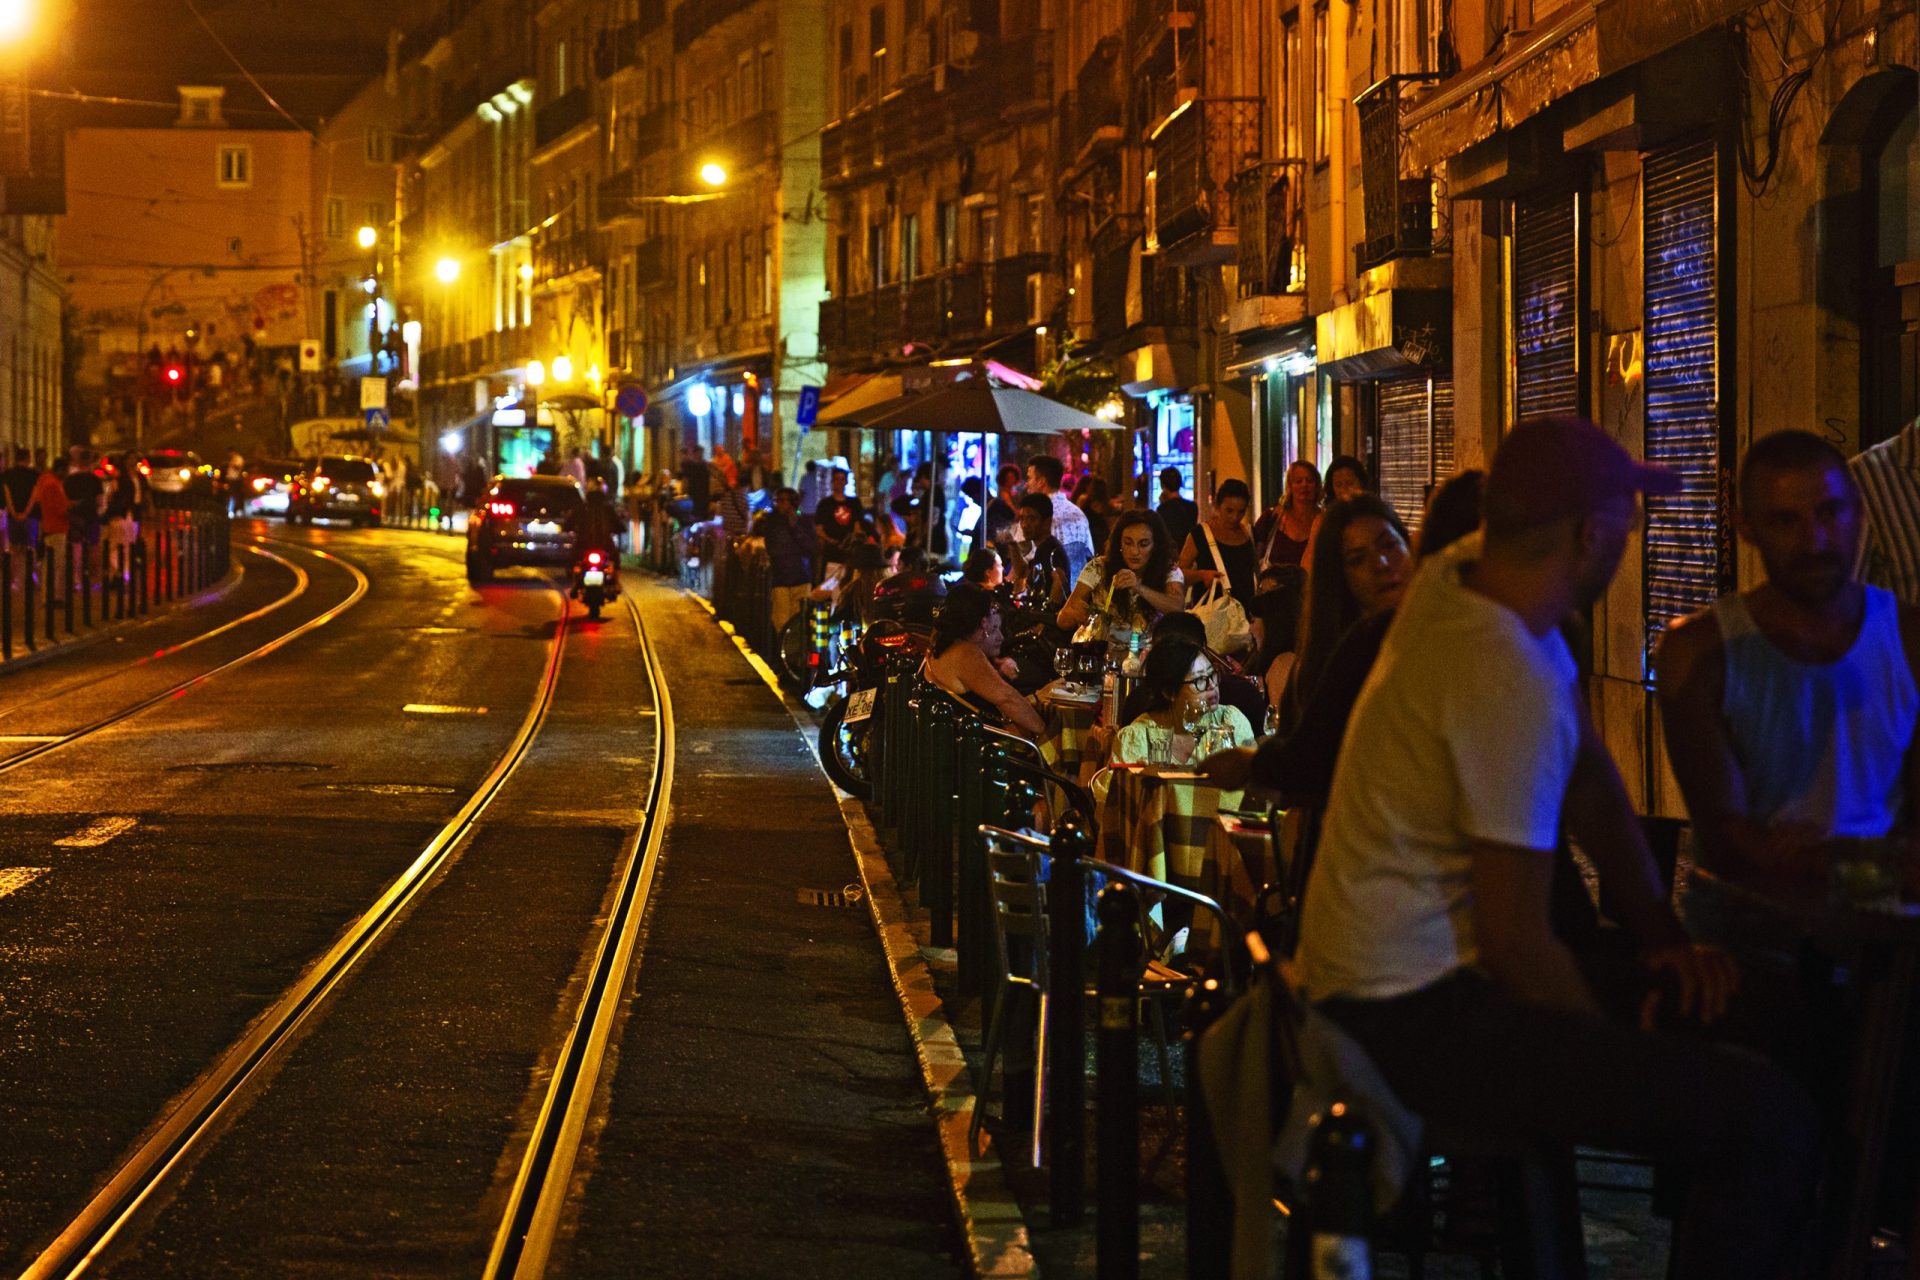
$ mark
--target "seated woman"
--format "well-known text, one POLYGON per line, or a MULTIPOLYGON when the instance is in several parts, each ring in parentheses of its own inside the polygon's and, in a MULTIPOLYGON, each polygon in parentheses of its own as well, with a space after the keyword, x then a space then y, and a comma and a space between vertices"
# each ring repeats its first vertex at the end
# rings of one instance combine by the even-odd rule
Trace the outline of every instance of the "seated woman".
POLYGON ((1191 612, 1165 615, 1154 624, 1150 643, 1156 645, 1169 638, 1182 637, 1199 647, 1213 666, 1219 681, 1218 701, 1239 711, 1251 726, 1264 722, 1267 706, 1265 694, 1258 681, 1245 674, 1237 660, 1217 652, 1207 646, 1205 624, 1191 612))
POLYGON ((1133 765, 1160 763, 1183 766, 1220 750, 1251 746, 1255 738, 1248 719, 1234 708, 1220 703, 1218 673, 1203 648, 1184 635, 1170 635, 1157 640, 1147 654, 1140 684, 1129 697, 1122 715, 1124 725, 1114 737, 1109 757, 1112 764, 1133 765))
POLYGON ((963 577, 966 582, 990 590, 998 589, 1006 578, 999 553, 993 547, 984 547, 969 554, 963 566, 963 577))
POLYGON ((1115 628, 1143 636, 1158 616, 1183 611, 1185 584, 1180 569, 1173 564, 1173 552, 1163 523, 1154 512, 1130 511, 1119 517, 1108 540, 1105 553, 1088 561, 1056 620, 1060 628, 1073 633, 1091 620, 1095 622, 1099 639, 1110 639, 1115 628))
POLYGON ((1003 635, 996 600, 985 588, 963 582, 950 589, 935 622, 931 652, 922 669, 926 678, 990 720, 1002 722, 1033 738, 1045 731, 1045 722, 1038 711, 1007 682, 1010 671, 1001 666, 1000 651, 1003 635))

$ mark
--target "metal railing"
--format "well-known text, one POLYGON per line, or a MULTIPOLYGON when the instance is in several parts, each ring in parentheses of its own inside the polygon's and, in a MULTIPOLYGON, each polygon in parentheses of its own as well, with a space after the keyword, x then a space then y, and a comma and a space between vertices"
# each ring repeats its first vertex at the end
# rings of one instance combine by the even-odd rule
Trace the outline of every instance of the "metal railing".
POLYGON ((1177 107, 1153 133, 1151 146, 1155 183, 1155 237, 1163 250, 1198 235, 1234 228, 1236 209, 1229 193, 1234 177, 1260 155, 1263 100, 1256 98, 1196 98, 1177 107))
POLYGON ((535 148, 544 148, 574 129, 586 123, 591 113, 591 96, 588 87, 582 84, 537 108, 535 119, 535 148))
POLYGON ((1304 292, 1307 284, 1306 160, 1284 159, 1251 165, 1236 175, 1233 185, 1238 241, 1238 290, 1240 297, 1275 296, 1304 292))
POLYGON ((1410 87, 1439 80, 1437 73, 1390 75, 1353 98, 1359 122, 1363 197, 1363 243, 1355 249, 1357 267, 1362 271, 1398 256, 1430 254, 1434 249, 1432 179, 1424 177, 1406 178, 1400 174, 1403 137, 1400 123, 1403 97, 1410 87))
POLYGON ((77 528, 66 535, 42 535, 29 545, 0 541, 0 663, 13 662, 82 634, 130 618, 144 616, 175 599, 203 591, 225 578, 230 568, 229 520, 224 499, 191 499, 177 505, 157 506, 138 521, 106 521, 84 534, 77 528))

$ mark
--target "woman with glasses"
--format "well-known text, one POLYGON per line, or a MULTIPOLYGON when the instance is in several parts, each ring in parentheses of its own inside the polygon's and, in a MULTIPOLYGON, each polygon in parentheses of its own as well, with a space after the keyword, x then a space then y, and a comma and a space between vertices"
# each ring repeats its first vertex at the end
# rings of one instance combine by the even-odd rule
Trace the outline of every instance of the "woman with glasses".
POLYGON ((1176 635, 1157 640, 1148 652, 1139 686, 1129 697, 1122 714, 1123 727, 1115 734, 1109 759, 1112 764, 1138 765, 1157 764, 1184 766, 1215 751, 1250 746, 1255 741, 1251 725, 1241 712, 1220 702, 1218 673, 1202 647, 1186 636, 1176 635))

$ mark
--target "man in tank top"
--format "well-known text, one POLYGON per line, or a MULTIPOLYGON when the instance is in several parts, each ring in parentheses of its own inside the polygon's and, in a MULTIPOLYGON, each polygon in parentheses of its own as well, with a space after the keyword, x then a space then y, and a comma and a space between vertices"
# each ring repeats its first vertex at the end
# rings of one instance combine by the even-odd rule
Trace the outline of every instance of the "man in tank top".
POLYGON ((1700 863, 1721 876, 1752 881, 1817 902, 1826 892, 1835 840, 1875 839, 1893 834, 1913 785, 1915 722, 1920 719, 1920 613, 1854 576, 1863 529, 1862 499, 1842 453, 1810 432, 1782 431, 1761 438, 1749 450, 1739 477, 1738 530, 1766 568, 1762 585, 1728 596, 1671 628, 1655 661, 1658 693, 1670 758, 1693 820, 1700 863))

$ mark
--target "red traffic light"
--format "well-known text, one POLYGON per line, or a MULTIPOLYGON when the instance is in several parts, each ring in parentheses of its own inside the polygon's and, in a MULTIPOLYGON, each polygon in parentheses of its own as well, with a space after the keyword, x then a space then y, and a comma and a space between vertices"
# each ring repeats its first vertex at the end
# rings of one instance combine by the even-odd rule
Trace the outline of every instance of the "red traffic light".
POLYGON ((184 371, 179 365, 168 365, 164 371, 164 377, 169 384, 179 384, 184 376, 184 371))

